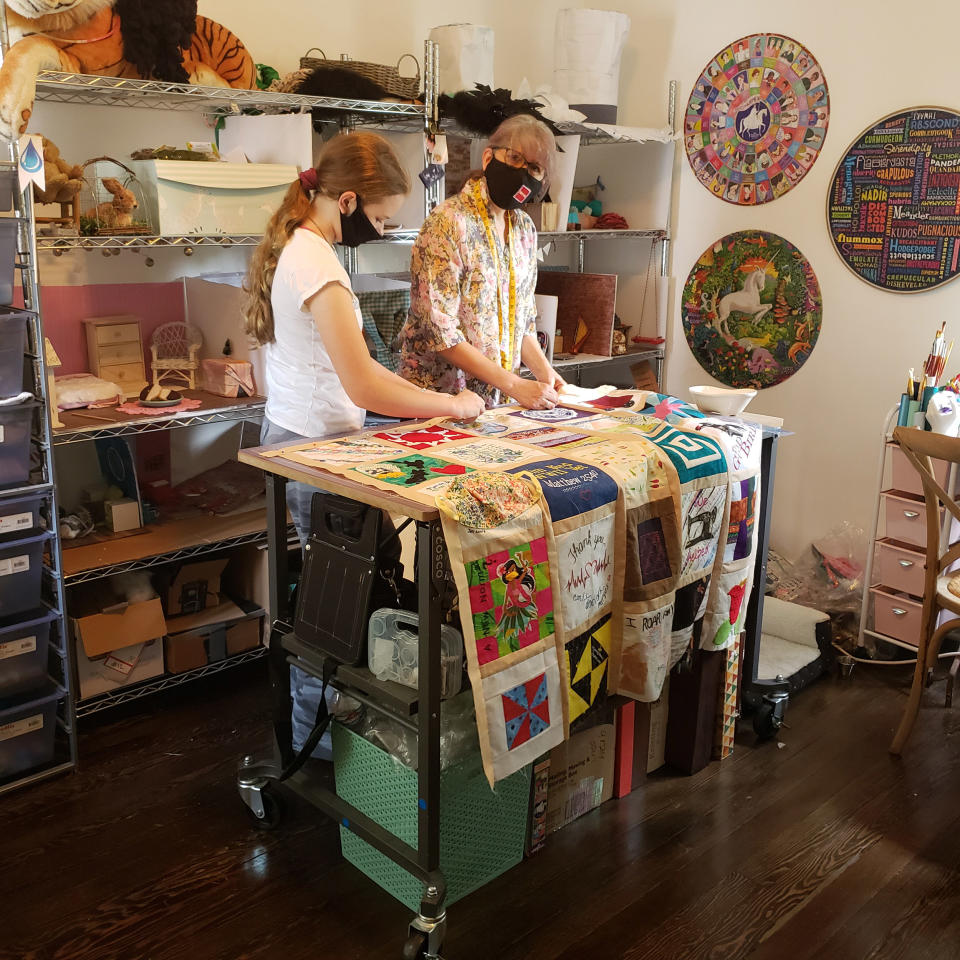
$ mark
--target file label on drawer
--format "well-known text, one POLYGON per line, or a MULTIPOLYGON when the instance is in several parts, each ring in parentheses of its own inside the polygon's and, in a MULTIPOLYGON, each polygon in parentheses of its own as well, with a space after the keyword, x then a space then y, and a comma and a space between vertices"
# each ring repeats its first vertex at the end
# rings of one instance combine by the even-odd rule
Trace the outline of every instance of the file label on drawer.
POLYGON ((28 554, 16 557, 8 558, 0 560, 0 577, 27 572, 30 568, 30 558, 28 554))
POLYGON ((36 636, 30 636, 0 644, 0 661, 29 653, 35 652, 37 648, 37 640, 36 636))
POLYGON ((33 524, 33 514, 29 511, 25 513, 16 514, 0 518, 0 534, 2 534, 32 528, 33 524))
POLYGON ((0 742, 14 738, 43 728, 44 724, 44 718, 42 713, 0 726, 0 742))

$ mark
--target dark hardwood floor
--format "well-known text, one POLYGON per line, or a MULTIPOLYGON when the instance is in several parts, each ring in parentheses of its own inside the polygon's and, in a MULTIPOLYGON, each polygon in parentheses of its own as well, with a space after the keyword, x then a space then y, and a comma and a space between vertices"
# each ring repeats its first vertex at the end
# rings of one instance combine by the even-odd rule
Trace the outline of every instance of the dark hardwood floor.
MULTIPOLYGON (((661 773, 624 801, 612 801, 549 839, 544 851, 449 910, 448 960, 591 957, 636 960, 956 960, 960 953, 960 708, 942 709, 942 683, 931 688, 905 758, 891 759, 886 750, 906 696, 907 669, 857 666, 850 683, 826 679, 794 699, 780 741, 758 745, 745 725, 732 758, 691 778, 661 773)), ((82 772, 0 799, 0 959, 5 960, 302 960, 399 957, 409 912, 340 858, 336 828, 291 799, 290 814, 279 831, 253 831, 232 782, 238 756, 268 741, 264 665, 256 664, 83 725, 82 772)))

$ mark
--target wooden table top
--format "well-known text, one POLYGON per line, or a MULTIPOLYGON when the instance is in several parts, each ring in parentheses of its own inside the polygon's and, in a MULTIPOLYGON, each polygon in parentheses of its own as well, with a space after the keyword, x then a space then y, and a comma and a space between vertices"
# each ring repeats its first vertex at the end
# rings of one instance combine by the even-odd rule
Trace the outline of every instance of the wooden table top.
MULTIPOLYGON (((368 486, 354 479, 319 468, 310 467, 278 456, 267 457, 262 453, 292 446, 295 442, 288 441, 261 447, 241 449, 238 454, 239 461, 295 482, 301 482, 313 487, 396 514, 412 518, 417 521, 430 522, 437 520, 440 515, 438 509, 391 492, 368 486)), ((326 440, 349 436, 363 436, 363 431, 320 438, 326 440)))

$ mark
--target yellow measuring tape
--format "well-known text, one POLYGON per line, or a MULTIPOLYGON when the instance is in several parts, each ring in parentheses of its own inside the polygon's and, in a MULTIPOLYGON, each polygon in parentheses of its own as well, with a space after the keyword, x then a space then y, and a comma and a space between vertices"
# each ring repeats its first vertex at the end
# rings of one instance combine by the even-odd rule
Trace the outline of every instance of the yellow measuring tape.
POLYGON ((508 326, 509 338, 507 351, 503 349, 504 335, 504 325, 502 305, 500 259, 481 179, 475 179, 473 186, 472 195, 486 230, 488 242, 497 272, 497 298, 500 354, 501 364, 504 369, 512 372, 515 346, 516 318, 516 282, 514 256, 514 232, 510 223, 509 213, 505 214, 507 221, 509 292, 508 315, 508 326))

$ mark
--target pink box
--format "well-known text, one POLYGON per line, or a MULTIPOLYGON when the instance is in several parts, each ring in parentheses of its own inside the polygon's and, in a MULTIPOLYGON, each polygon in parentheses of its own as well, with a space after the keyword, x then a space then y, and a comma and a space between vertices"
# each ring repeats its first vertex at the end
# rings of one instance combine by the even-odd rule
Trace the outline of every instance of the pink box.
POLYGON ((200 390, 222 397, 235 398, 242 395, 251 397, 256 395, 252 364, 248 361, 236 360, 225 358, 213 358, 200 360, 200 390))
POLYGON ((906 543, 926 547, 926 508, 924 502, 906 497, 899 496, 890 492, 884 492, 882 496, 884 501, 885 537, 906 543))
POLYGON ((874 628, 876 632, 914 646, 918 646, 922 619, 922 603, 907 598, 881 588, 872 588, 871 592, 874 598, 874 628))
MULTIPOLYGON (((923 490, 920 476, 901 450, 897 444, 890 444, 891 456, 892 488, 899 491, 923 497, 923 490)), ((933 463, 935 477, 940 484, 945 487, 948 479, 949 462, 935 459, 933 463)))
POLYGON ((923 597, 925 573, 925 554, 917 551, 907 550, 889 542, 879 541, 877 567, 880 583, 889 588, 919 597, 923 597))

